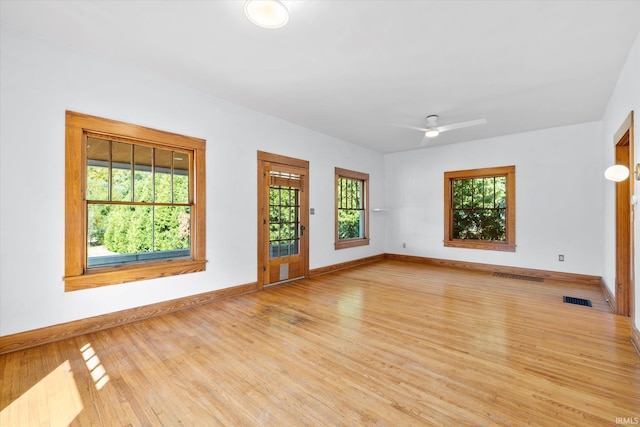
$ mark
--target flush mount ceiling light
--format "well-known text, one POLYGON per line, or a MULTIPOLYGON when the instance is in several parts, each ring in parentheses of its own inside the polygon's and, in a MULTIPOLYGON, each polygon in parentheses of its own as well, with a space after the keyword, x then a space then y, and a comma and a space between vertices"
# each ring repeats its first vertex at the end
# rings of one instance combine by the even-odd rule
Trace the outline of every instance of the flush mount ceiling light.
POLYGON ((264 28, 273 29, 282 27, 288 22, 289 14, 287 7, 281 2, 277 0, 247 0, 244 5, 244 12, 248 19, 254 24, 264 28))

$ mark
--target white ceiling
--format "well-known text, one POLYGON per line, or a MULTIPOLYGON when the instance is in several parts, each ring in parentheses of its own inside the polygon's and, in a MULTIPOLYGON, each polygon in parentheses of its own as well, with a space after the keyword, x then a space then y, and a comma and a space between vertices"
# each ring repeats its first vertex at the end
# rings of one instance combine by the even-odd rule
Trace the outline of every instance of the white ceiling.
POLYGON ((426 115, 439 114, 441 125, 486 117, 489 124, 443 133, 429 144, 455 143, 600 119, 640 26, 640 1, 283 1, 290 9, 290 21, 283 29, 267 30, 254 26, 243 16, 243 1, 4 1, 0 2, 0 23, 57 43, 139 68, 207 93, 326 134, 384 153, 419 148, 422 133, 394 125, 401 124, 423 126, 426 115))

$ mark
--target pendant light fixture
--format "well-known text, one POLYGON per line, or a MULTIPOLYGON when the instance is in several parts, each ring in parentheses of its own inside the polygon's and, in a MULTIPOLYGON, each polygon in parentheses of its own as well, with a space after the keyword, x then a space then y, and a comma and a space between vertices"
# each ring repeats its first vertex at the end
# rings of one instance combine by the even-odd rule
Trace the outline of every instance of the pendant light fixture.
POLYGON ((263 28, 272 29, 283 27, 288 22, 289 14, 287 7, 281 2, 277 0, 247 0, 244 5, 244 13, 251 22, 263 28))

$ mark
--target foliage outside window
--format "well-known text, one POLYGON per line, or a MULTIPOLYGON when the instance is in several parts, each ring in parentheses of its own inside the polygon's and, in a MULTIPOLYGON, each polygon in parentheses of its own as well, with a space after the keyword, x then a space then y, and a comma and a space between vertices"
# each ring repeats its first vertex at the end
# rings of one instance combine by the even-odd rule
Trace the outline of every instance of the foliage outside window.
POLYGON ((336 184, 336 239, 335 248, 340 249, 344 248, 364 245, 368 245, 369 241, 368 187, 369 175, 364 173, 357 172, 344 169, 335 168, 336 184))
POLYGON ((205 269, 204 176, 204 140, 169 133, 67 111, 66 200, 65 282, 66 291, 199 271, 205 269))
POLYGON ((445 173, 445 233, 444 246, 510 251, 515 251, 515 166, 502 167, 449 172, 445 173))

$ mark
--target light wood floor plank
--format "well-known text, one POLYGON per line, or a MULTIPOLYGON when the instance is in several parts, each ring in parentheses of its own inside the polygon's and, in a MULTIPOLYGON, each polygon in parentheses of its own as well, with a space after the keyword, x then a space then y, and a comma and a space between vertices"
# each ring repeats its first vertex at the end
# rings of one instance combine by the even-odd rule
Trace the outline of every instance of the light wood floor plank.
POLYGON ((130 324, 0 356, 0 425, 48 425, 76 411, 73 426, 152 426, 159 425, 220 426, 377 425, 388 426, 451 425, 615 425, 617 419, 640 417, 640 359, 629 341, 630 319, 612 315, 599 287, 546 280, 542 283, 497 277, 487 273, 387 260, 291 283, 130 324), (37 391, 51 372, 74 381, 81 406, 71 401, 53 406, 54 390, 37 391), (562 295, 592 300, 592 308, 562 303, 562 295))

